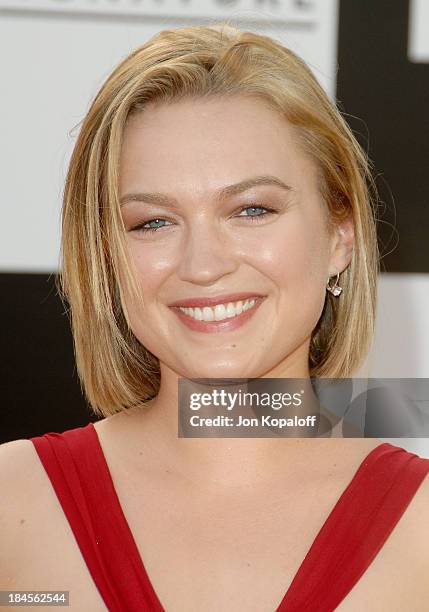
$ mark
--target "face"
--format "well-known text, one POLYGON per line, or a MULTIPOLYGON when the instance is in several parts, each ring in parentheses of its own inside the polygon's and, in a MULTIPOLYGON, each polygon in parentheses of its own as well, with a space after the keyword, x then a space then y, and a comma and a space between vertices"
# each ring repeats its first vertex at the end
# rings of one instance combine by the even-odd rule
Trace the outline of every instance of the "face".
POLYGON ((133 261, 144 298, 144 304, 124 295, 133 333, 143 345, 159 358, 162 375, 168 372, 187 378, 218 378, 307 376, 310 338, 323 309, 327 277, 345 269, 350 251, 344 243, 345 229, 328 236, 325 207, 319 191, 316 166, 302 151, 293 127, 282 117, 258 100, 237 97, 228 99, 188 100, 166 105, 153 105, 127 120, 121 154, 119 189, 128 250, 133 261), (183 312, 176 304, 182 304, 193 309, 183 312))

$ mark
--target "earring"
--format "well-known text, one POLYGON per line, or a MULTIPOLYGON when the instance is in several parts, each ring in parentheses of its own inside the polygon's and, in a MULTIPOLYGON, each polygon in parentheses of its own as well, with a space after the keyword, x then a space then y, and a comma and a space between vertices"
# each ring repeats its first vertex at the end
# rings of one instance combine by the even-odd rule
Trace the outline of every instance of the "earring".
POLYGON ((326 289, 330 292, 336 297, 340 295, 342 291, 342 287, 338 286, 339 274, 338 272, 336 276, 335 284, 331 287, 329 283, 330 282, 330 278, 328 278, 327 283, 326 289))

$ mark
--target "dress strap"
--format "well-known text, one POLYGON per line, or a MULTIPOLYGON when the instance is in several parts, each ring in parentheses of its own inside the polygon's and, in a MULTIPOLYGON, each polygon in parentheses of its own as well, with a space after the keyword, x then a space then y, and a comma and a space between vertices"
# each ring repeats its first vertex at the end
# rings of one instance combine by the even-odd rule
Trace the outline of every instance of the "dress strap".
POLYGON ((277 612, 300 612, 305 611, 332 612, 353 588, 380 550, 406 509, 429 470, 429 461, 390 443, 382 443, 373 449, 362 463, 334 507, 310 548, 279 607, 277 612))
POLYGON ((60 433, 51 432, 31 439, 56 493, 93 580, 110 612, 140 612, 144 610, 163 612, 162 607, 150 583, 132 534, 123 512, 94 426, 90 422, 88 425, 60 433))

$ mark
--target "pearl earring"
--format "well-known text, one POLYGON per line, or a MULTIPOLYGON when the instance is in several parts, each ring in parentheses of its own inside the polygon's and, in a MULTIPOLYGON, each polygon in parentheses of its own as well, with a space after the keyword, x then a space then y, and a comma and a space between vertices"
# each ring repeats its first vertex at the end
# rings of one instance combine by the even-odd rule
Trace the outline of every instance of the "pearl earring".
POLYGON ((335 283, 331 288, 330 283, 330 278, 328 278, 327 282, 326 289, 330 292, 336 297, 340 295, 342 291, 342 287, 338 286, 339 274, 340 273, 337 273, 335 283))

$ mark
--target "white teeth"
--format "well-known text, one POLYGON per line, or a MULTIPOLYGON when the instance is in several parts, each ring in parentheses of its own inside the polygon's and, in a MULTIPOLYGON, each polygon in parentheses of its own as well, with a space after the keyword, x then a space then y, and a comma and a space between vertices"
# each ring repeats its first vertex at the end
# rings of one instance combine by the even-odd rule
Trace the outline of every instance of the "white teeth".
POLYGON ((194 313, 193 315, 196 320, 202 320, 203 318, 202 311, 199 307, 195 307, 197 308, 194 308, 194 313))
POLYGON ((235 308, 236 310, 236 314, 241 314, 243 310, 243 301, 239 301, 238 303, 237 301, 235 308))
POLYGON ((233 303, 228 303, 226 307, 226 316, 227 318, 234 317, 236 314, 236 310, 233 303))
POLYGON ((197 320, 208 321, 220 321, 228 318, 232 318, 253 307, 256 301, 254 298, 246 301, 231 302, 227 304, 219 304, 214 307, 205 307, 201 308, 197 307, 193 308, 189 308, 179 307, 181 311, 185 313, 188 316, 197 320))
MULTIPOLYGON (((207 321, 213 321, 215 317, 214 318, 214 313, 212 308, 208 307, 204 307, 202 311, 202 320, 207 321)), ((189 309, 191 312, 187 313, 188 315, 192 317, 193 316, 192 312, 192 308, 189 309)))
POLYGON ((219 304, 215 306, 214 310, 215 320, 217 321, 224 320, 227 316, 227 312, 225 307, 224 304, 219 304))

